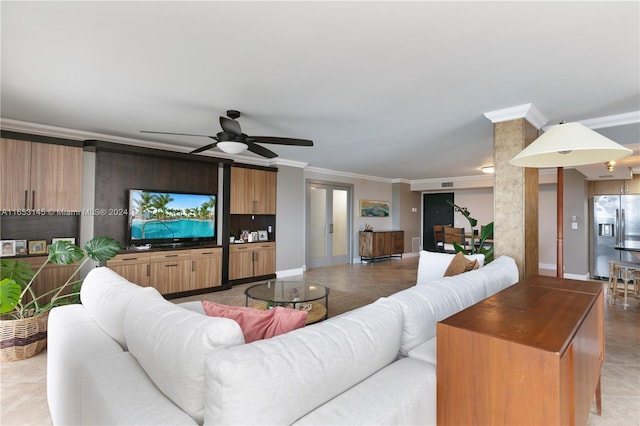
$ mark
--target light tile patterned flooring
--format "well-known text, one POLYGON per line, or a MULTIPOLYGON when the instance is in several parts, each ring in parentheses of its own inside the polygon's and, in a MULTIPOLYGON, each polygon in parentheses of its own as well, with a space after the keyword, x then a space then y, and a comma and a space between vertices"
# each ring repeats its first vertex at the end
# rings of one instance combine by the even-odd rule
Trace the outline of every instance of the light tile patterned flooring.
MULTIPOLYGON (((606 304, 605 315, 606 358, 602 371, 602 394, 603 416, 592 414, 588 418, 588 425, 640 425, 640 309, 634 302, 625 312, 619 301, 616 305, 606 304)), ((329 300, 329 317, 334 316, 411 286, 415 283, 418 257, 409 257, 401 260, 396 259, 368 264, 357 264, 313 269, 300 276, 286 278, 293 280, 308 280, 332 288, 329 300)), ((0 425, 51 425, 46 398, 46 351, 34 357, 22 361, 0 363, 0 425)), ((244 291, 250 284, 244 284, 226 291, 211 293, 195 297, 173 300, 177 302, 206 299, 230 305, 244 305, 244 291)))

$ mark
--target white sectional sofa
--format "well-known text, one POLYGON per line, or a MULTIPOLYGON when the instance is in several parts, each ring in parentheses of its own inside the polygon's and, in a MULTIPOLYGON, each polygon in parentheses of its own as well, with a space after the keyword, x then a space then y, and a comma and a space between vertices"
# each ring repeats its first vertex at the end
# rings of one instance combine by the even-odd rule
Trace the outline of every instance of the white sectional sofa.
POLYGON ((82 304, 55 308, 50 312, 48 330, 48 400, 53 424, 154 424, 436 424, 435 329, 438 321, 516 282, 519 273, 513 259, 503 256, 482 268, 452 277, 433 279, 426 274, 432 255, 424 253, 420 260, 417 286, 328 320, 268 339, 245 344, 240 326, 231 319, 206 317, 199 301, 178 305, 166 301, 154 288, 143 288, 129 282, 107 268, 95 268, 86 277, 81 294, 82 304))

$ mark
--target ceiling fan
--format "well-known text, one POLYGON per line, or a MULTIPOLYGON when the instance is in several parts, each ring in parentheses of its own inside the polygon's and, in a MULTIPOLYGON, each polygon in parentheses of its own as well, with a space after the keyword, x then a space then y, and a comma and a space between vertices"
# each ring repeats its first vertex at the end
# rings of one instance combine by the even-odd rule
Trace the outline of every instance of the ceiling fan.
POLYGON ((225 152, 231 154, 239 154, 246 150, 250 151, 266 158, 274 158, 278 156, 276 153, 257 144, 262 143, 297 146, 314 146, 311 140, 279 137, 261 136, 249 136, 241 132, 240 124, 236 119, 240 117, 241 113, 235 110, 228 110, 226 113, 228 117, 220 116, 220 125, 223 130, 214 136, 206 135, 177 133, 150 131, 141 131, 141 133, 147 133, 173 135, 190 136, 208 137, 216 141, 189 152, 193 154, 201 152, 216 147, 225 152))

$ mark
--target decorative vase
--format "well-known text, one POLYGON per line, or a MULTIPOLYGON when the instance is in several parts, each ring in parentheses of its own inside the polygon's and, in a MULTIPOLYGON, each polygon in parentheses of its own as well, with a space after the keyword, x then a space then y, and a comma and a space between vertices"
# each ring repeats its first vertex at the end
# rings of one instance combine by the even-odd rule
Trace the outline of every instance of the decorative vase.
POLYGON ((46 347, 47 339, 47 331, 48 311, 37 316, 15 320, 0 320, 0 361, 13 361, 25 359, 33 356, 39 353, 46 347))

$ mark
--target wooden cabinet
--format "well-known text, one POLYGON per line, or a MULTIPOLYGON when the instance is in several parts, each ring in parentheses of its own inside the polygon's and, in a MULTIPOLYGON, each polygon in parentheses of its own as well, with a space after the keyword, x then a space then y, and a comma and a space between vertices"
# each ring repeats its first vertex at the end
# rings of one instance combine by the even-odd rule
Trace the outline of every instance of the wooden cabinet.
POLYGON ((150 253, 150 285, 156 288, 162 294, 167 294, 176 293, 189 290, 190 285, 189 281, 190 277, 190 254, 187 249, 182 251, 160 252, 154 252, 150 253))
POLYGON ((617 194, 640 194, 640 176, 636 176, 632 179, 626 180, 608 180, 594 181, 593 184, 594 194, 598 195, 617 194))
POLYGON ((229 251, 229 280, 235 280, 275 274, 275 261, 276 247, 274 242, 267 242, 263 243, 251 243, 231 245, 229 251))
POLYGON ((600 388, 600 374, 604 356, 604 297, 601 283, 534 276, 504 290, 442 321, 437 324, 437 425, 502 424, 545 424, 586 424, 595 393, 597 411, 601 411, 600 388))
POLYGON ((128 280, 141 286, 153 286, 162 294, 169 294, 214 287, 221 286, 222 254, 222 249, 218 247, 164 251, 141 252, 120 254, 108 262, 107 266, 128 280))
POLYGON ((404 249, 404 231, 361 231, 359 234, 359 254, 363 260, 373 260, 395 256, 402 256, 404 249))
POLYGON ((82 148, 73 146, 40 143, 2 138, 0 142, 0 173, 3 181, 0 199, 0 208, 7 210, 26 209, 30 210, 63 211, 75 212, 81 210, 82 176, 82 148))
POLYGON ((140 252, 142 253, 120 254, 108 261, 107 266, 111 269, 131 282, 144 287, 149 286, 150 280, 150 252, 140 252))
POLYGON ((222 284, 222 250, 217 248, 213 249, 191 249, 191 273, 189 286, 191 290, 221 286, 222 284))
POLYGON ((276 214, 276 195, 277 177, 276 172, 272 171, 254 169, 239 167, 231 167, 231 191, 230 214, 276 214))
MULTIPOLYGON (((77 264, 69 265, 59 265, 49 263, 44 268, 37 276, 32 286, 35 295, 38 297, 64 284, 76 270, 78 266, 77 264)), ((46 256, 23 257, 21 258, 12 258, 12 260, 24 261, 30 265, 35 272, 48 260, 46 256)), ((40 305, 51 300, 52 294, 37 300, 40 305)), ((73 286, 66 287, 61 294, 67 294, 73 291, 73 286)), ((72 280, 79 280, 81 276, 77 275, 72 280)), ((32 300, 28 296, 26 300, 32 300)))

